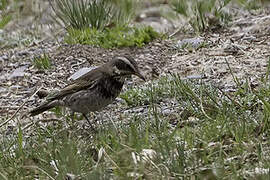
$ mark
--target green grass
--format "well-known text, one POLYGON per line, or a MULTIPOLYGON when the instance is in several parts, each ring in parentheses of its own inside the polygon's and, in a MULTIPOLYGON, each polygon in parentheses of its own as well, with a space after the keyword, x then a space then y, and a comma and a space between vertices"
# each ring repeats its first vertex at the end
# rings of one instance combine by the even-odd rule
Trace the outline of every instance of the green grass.
POLYGON ((244 9, 249 11, 254 10, 262 9, 264 3, 260 0, 210 0, 206 1, 198 0, 173 0, 168 2, 172 9, 178 14, 183 16, 180 18, 185 18, 195 33, 199 33, 206 32, 210 30, 218 30, 223 27, 226 27, 228 23, 232 21, 232 14, 227 9, 231 9, 230 4, 235 3, 244 9))
POLYGON ((215 29, 219 27, 219 28, 228 24, 231 20, 231 15, 225 12, 224 9, 231 1, 232 0, 211 0, 207 1, 193 0, 190 1, 186 0, 172 0, 170 3, 173 10, 187 19, 187 20, 194 31, 195 32, 203 32, 210 29, 215 29))
POLYGON ((95 0, 92 1, 88 0, 84 1, 62 0, 55 0, 56 4, 52 6, 55 13, 54 19, 61 24, 63 24, 65 29, 67 30, 67 34, 65 38, 65 41, 70 44, 85 44, 97 46, 105 48, 124 47, 135 46, 140 47, 161 36, 151 27, 130 27, 129 24, 131 20, 135 15, 138 4, 137 0, 115 0, 111 1, 103 0, 99 1, 95 0))
POLYGON ((7 24, 11 21, 12 17, 11 15, 5 15, 7 16, 2 16, 4 17, 0 18, 0 29, 3 29, 5 26, 7 24))
POLYGON ((0 19, 0 29, 3 29, 7 23, 11 21, 12 17, 10 12, 6 12, 6 8, 7 10, 10 3, 9 1, 5 0, 0 0, 0 12, 1 10, 0 19))
POLYGON ((42 70, 46 70, 51 68, 51 62, 49 56, 46 54, 44 54, 38 57, 34 57, 33 59, 33 63, 36 68, 42 70))
POLYGON ((250 1, 246 0, 237 0, 236 2, 241 6, 250 11, 251 10, 257 10, 262 8, 263 6, 263 1, 259 0, 248 0, 250 1))
POLYGON ((0 158, 0 175, 6 179, 21 179, 21 177, 45 179, 63 179, 68 176, 72 176, 84 179, 107 179, 111 178, 118 179, 154 179, 158 177, 165 179, 195 178, 236 179, 252 179, 256 178, 269 179, 269 174, 255 174, 255 168, 270 169, 269 152, 270 144, 268 140, 269 132, 270 103, 269 105, 270 89, 269 83, 263 79, 260 87, 256 89, 251 89, 247 82, 240 84, 234 93, 223 92, 222 90, 200 80, 181 80, 177 75, 172 75, 136 88, 130 88, 119 96, 124 100, 119 106, 130 109, 144 107, 145 113, 135 113, 121 114, 122 120, 115 117, 110 117, 114 122, 96 126, 96 133, 88 129, 81 129, 75 121, 70 121, 68 117, 61 121, 45 124, 37 121, 32 127, 25 129, 18 126, 18 130, 8 135, 2 132, 0 147, 1 151, 0 158))
POLYGON ((68 30, 68 34, 65 39, 66 42, 70 44, 85 44, 97 46, 105 48, 123 47, 134 46, 141 47, 159 37, 160 37, 160 34, 158 33, 150 27, 143 27, 139 28, 133 27, 133 28, 125 26, 120 26, 122 27, 107 28, 103 31, 102 31, 95 29, 89 29, 91 28, 80 30, 72 29, 68 30))
POLYGON ((74 29, 85 29, 87 28, 103 30, 107 26, 128 24, 129 22, 135 14, 135 11, 138 3, 137 0, 87 0, 83 1, 63 0, 54 0, 55 3, 51 3, 51 7, 52 7, 55 13, 54 19, 61 24, 63 24, 65 29, 73 28, 74 29))

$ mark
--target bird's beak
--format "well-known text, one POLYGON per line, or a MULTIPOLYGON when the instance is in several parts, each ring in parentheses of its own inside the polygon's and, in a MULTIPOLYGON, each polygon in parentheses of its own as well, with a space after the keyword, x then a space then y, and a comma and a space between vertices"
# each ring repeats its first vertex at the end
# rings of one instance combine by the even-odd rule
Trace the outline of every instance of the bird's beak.
POLYGON ((145 81, 147 80, 145 78, 140 71, 136 72, 134 75, 138 76, 140 78, 145 81))

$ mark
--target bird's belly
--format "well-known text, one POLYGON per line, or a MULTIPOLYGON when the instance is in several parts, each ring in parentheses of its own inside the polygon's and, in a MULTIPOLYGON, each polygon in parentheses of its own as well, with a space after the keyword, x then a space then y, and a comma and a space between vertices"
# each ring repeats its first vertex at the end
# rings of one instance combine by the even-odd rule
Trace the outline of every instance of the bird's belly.
POLYGON ((110 98, 106 98, 97 93, 90 91, 84 90, 86 91, 80 91, 69 96, 68 96, 64 99, 65 105, 65 106, 69 107, 72 111, 86 114, 90 112, 97 111, 101 110, 103 108, 114 101, 115 97, 110 98))

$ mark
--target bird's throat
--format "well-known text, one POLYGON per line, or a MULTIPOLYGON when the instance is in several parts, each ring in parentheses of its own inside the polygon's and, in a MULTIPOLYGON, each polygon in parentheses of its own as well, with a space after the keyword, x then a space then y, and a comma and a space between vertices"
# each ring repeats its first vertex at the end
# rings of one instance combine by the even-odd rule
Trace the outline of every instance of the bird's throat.
POLYGON ((119 94, 120 93, 124 83, 125 79, 124 77, 115 78, 108 78, 104 79, 103 83, 100 83, 100 92, 103 97, 108 98, 116 98, 119 94))

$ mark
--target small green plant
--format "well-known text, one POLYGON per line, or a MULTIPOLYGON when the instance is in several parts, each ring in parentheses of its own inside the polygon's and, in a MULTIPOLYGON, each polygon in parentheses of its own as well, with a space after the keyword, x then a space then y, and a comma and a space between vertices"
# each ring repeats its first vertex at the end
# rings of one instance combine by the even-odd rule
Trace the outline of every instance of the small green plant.
POLYGON ((214 27, 212 26, 225 25, 232 19, 230 15, 224 11, 224 7, 225 7, 232 1, 230 0, 211 0, 207 1, 195 0, 187 1, 189 0, 173 0, 171 4, 173 10, 187 18, 189 23, 192 27, 195 32, 201 32, 214 27))
POLYGON ((4 15, 1 19, 0 17, 0 29, 3 29, 5 26, 7 24, 11 21, 12 17, 11 15, 7 14, 8 15, 4 15))
POLYGON ((49 56, 45 54, 42 55, 38 57, 34 57, 33 62, 35 67, 41 70, 43 70, 50 69, 51 67, 51 62, 49 56))
POLYGON ((11 21, 12 17, 10 13, 11 12, 9 12, 5 9, 8 9, 8 6, 10 2, 6 0, 0 0, 0 13, 1 11, 0 16, 0 29, 3 29, 7 23, 11 21))
POLYGON ((262 1, 258 0, 237 0, 236 2, 241 6, 248 10, 253 10, 260 9, 262 6, 262 1))
POLYGON ((139 0, 87 0, 83 1, 65 0, 55 0, 55 5, 51 4, 56 15, 55 20, 60 23, 63 24, 68 33, 67 37, 65 39, 67 43, 74 44, 78 43, 83 44, 93 45, 105 48, 136 46, 141 47, 159 36, 151 27, 133 28, 128 27, 128 23, 134 15, 139 0))
POLYGON ((55 0, 55 5, 51 4, 56 16, 60 19, 60 21, 54 18, 57 22, 62 23, 66 29, 70 28, 77 29, 83 29, 87 28, 98 29, 104 29, 105 27, 118 25, 122 24, 126 24, 134 14, 133 11, 135 8, 136 1, 128 0, 127 1, 123 0, 116 0, 112 1, 106 0, 86 0, 82 1, 82 0, 77 1, 71 0, 55 0))
POLYGON ((115 24, 117 25, 121 25, 126 24, 130 22, 131 19, 135 17, 136 11, 137 10, 139 6, 139 1, 141 0, 110 0, 114 8, 119 9, 115 11, 118 13, 115 13, 116 17, 114 17, 115 24), (118 10, 120 9, 121 11, 118 10))
POLYGON ((70 44, 78 44, 76 43, 92 45, 101 47, 106 48, 120 47, 135 46, 141 47, 146 44, 159 37, 160 37, 160 35, 150 27, 134 28, 136 27, 132 28, 125 26, 120 26, 122 27, 107 28, 103 31, 102 31, 95 29, 89 29, 91 28, 81 30, 73 29, 68 30, 68 34, 66 38, 65 39, 66 42, 70 44))

